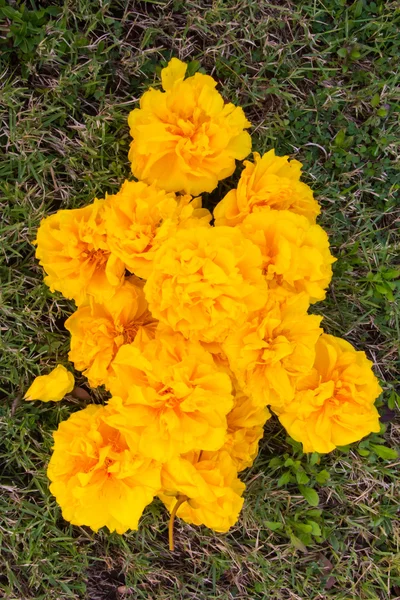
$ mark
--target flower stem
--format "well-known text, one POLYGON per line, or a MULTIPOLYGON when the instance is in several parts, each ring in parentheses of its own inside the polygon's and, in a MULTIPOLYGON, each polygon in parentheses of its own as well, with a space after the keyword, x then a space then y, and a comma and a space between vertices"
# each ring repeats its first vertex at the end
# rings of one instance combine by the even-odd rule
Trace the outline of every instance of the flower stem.
POLYGON ((174 506, 170 516, 168 531, 169 537, 169 548, 172 553, 174 550, 174 522, 177 511, 184 502, 188 500, 188 497, 185 495, 179 495, 174 506))

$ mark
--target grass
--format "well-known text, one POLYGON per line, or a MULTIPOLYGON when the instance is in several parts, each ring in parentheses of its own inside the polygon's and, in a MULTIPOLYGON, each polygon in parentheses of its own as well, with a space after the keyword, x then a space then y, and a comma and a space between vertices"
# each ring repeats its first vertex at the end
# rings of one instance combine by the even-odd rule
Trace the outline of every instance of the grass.
MULTIPOLYGON (((0 595, 8 600, 121 599, 294 599, 400 599, 400 545, 398 463, 394 449, 399 444, 400 430, 396 409, 399 380, 399 174, 399 9, 396 1, 280 0, 271 3, 263 0, 113 1, 25 2, 0 0, 0 111, 1 293, 0 300, 1 426, 0 532, 1 544, 0 595), (195 61, 218 80, 225 98, 242 105, 253 124, 254 149, 262 152, 272 146, 301 160, 324 211, 319 222, 328 230, 337 263, 327 300, 317 306, 328 332, 345 337, 373 359, 384 390, 380 405, 383 432, 328 456, 304 456, 275 421, 268 421, 259 457, 244 476, 247 486, 245 506, 239 523, 228 535, 215 535, 209 530, 176 523, 176 553, 170 554, 167 543, 167 517, 160 503, 154 503, 145 511, 140 530, 121 537, 67 525, 49 492, 44 469, 50 453, 52 430, 83 402, 47 406, 19 401, 33 377, 67 358, 68 336, 62 326, 72 304, 47 290, 31 244, 41 217, 60 208, 77 207, 116 189, 129 174, 127 115, 148 85, 156 81, 159 66, 172 55, 195 61), (318 494, 318 507, 309 505, 297 485, 306 478, 318 494)), ((209 207, 215 202, 215 194, 208 198, 209 207)))

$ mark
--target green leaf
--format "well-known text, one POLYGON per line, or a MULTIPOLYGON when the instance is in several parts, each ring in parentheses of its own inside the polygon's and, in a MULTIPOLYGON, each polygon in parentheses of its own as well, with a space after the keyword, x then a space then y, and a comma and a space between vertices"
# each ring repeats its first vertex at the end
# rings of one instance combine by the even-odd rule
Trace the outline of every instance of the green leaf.
POLYGON ((297 471, 296 474, 297 483, 300 484, 306 484, 309 482, 309 478, 305 472, 303 471, 297 471))
POLYGON ((310 460, 310 465, 313 466, 319 463, 320 459, 319 453, 315 452, 313 453, 312 454, 310 460))
POLYGON ((281 522, 271 521, 264 521, 264 525, 270 529, 270 530, 275 531, 281 530, 283 527, 282 523, 281 522))
POLYGON ((315 507, 318 506, 319 502, 319 497, 317 493, 314 489, 301 485, 299 485, 299 490, 305 499, 310 505, 315 507))
POLYGON ((62 13, 62 8, 60 7, 54 6, 50 6, 45 9, 45 11, 46 13, 52 16, 56 17, 62 13))
POLYGON ((312 535, 319 537, 323 536, 322 535, 322 532, 320 527, 318 523, 314 521, 308 520, 307 519, 307 524, 309 524, 311 526, 312 530, 312 535))
POLYGON ((316 482, 322 485, 329 481, 330 477, 330 473, 326 470, 325 469, 321 471, 315 476, 316 482))
POLYGON ((285 471, 279 479, 277 483, 277 486, 280 487, 290 482, 291 478, 291 474, 289 471, 285 471))
POLYGON ((293 546, 299 550, 305 553, 307 553, 307 549, 303 542, 296 536, 294 534, 290 534, 290 539, 293 546))
POLYGON ((321 510, 323 509, 318 509, 314 508, 307 511, 307 516, 311 517, 315 517, 316 518, 321 517, 323 511, 321 510))
POLYGON ((339 552, 341 549, 341 544, 339 540, 334 533, 329 537, 329 541, 335 551, 335 552, 339 552))
POLYGON ((13 20, 21 20, 21 14, 16 10, 10 6, 5 6, 0 9, 0 13, 6 17, 13 20))
POLYGON ((347 446, 337 446, 337 449, 342 452, 346 454, 348 454, 350 450, 350 445, 345 445, 347 446))
POLYGON ((186 75, 187 77, 192 76, 197 72, 200 66, 200 62, 197 60, 193 60, 188 63, 187 68, 186 75))
POLYGON ((361 53, 356 49, 352 49, 350 56, 351 60, 359 60, 357 59, 361 58, 361 53))
POLYGON ((346 131, 345 129, 341 129, 336 136, 334 140, 335 145, 339 147, 342 147, 344 144, 346 136, 346 131))
POLYGON ((337 52, 338 56, 342 58, 346 58, 347 54, 347 49, 345 48, 340 48, 337 52))
POLYGON ((379 105, 380 101, 380 96, 377 92, 372 98, 371 101, 371 105, 374 109, 375 108, 379 105))
POLYGON ((363 0, 358 0, 353 4, 352 9, 355 18, 360 17, 363 11, 364 3, 364 1, 363 0))
POLYGON ((387 402, 388 404, 388 408, 392 410, 393 410, 396 408, 396 404, 399 403, 400 403, 400 396, 393 390, 390 395, 387 402))
POLYGON ((400 270, 396 269, 386 269, 382 274, 383 278, 388 280, 397 279, 400 277, 400 270))
POLYGON ((294 452, 297 453, 302 453, 302 445, 301 443, 296 441, 289 437, 286 438, 286 439, 288 443, 292 446, 294 452))
POLYGON ((358 454, 363 457, 365 457, 369 456, 370 453, 369 450, 361 448, 358 449, 358 454))
POLYGON ((311 533, 313 529, 311 525, 308 523, 296 523, 295 526, 296 529, 301 532, 306 533, 311 533))
POLYGON ((391 448, 385 446, 374 444, 370 444, 370 448, 381 458, 385 460, 393 460, 397 458, 399 453, 395 450, 391 448))
POLYGON ((385 285, 377 284, 376 283, 375 290, 384 295, 387 293, 387 289, 385 285))

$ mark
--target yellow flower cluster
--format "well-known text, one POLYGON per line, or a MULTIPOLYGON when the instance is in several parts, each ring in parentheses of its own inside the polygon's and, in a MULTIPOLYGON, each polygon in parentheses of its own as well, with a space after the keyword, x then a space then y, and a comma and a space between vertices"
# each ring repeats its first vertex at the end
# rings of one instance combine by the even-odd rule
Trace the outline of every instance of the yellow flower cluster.
MULTIPOLYGON (((171 512, 171 524, 176 514, 185 521, 224 533, 236 522, 243 503, 244 487, 237 474, 254 463, 265 422, 275 413, 291 437, 303 443, 304 451, 328 452, 379 429, 379 417, 374 402, 381 390, 365 355, 343 340, 322 333, 321 318, 308 312, 310 304, 323 300, 332 276, 332 257, 326 232, 315 222, 320 209, 309 186, 300 181, 302 164, 274 154, 274 149, 245 163, 237 188, 230 190, 214 209, 214 225, 198 194, 214 190, 220 180, 234 173, 236 159, 245 159, 252 146, 243 109, 225 103, 212 78, 199 73, 185 78, 187 65, 174 58, 161 73, 163 91, 150 88, 129 116, 132 141, 129 156, 136 181, 125 181, 118 192, 79 209, 59 211, 41 221, 36 240, 36 255, 46 273, 45 284, 76 302, 77 309, 64 323, 71 336, 69 359, 87 377, 90 387, 105 386, 111 396, 105 406, 93 405, 72 414, 54 433, 54 450, 48 469, 51 488, 68 522, 97 529, 105 526, 120 533, 137 528, 143 510, 157 495, 171 512)), ((73 375, 60 365, 50 375, 37 378, 26 394, 26 399, 60 400, 74 388, 73 375)))
POLYGON ((132 166, 132 173, 137 179, 150 183, 155 183, 169 192, 183 192, 194 195, 214 190, 220 180, 229 176, 235 171, 235 159, 243 160, 251 151, 251 136, 244 130, 252 125, 246 118, 242 108, 225 103, 220 93, 215 89, 217 82, 210 76, 198 73, 185 79, 187 65, 177 59, 173 58, 161 75, 163 91, 152 89, 144 93, 140 101, 140 108, 134 109, 130 114, 128 120, 132 139, 129 156, 132 166))

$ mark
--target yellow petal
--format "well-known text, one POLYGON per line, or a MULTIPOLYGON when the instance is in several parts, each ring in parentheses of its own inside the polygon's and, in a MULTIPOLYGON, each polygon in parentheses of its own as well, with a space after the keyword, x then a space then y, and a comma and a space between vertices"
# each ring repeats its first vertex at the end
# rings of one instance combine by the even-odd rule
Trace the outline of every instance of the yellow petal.
POLYGON ((168 64, 168 66, 161 71, 161 76, 162 86, 165 91, 171 89, 176 82, 183 80, 187 69, 187 65, 178 59, 173 57, 168 64))
POLYGON ((26 400, 40 400, 45 402, 52 401, 60 401, 67 393, 71 392, 74 387, 74 377, 64 366, 58 365, 49 375, 37 376, 27 391, 24 398, 26 400))

